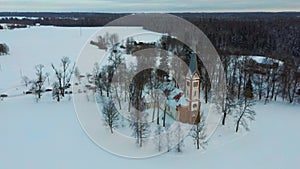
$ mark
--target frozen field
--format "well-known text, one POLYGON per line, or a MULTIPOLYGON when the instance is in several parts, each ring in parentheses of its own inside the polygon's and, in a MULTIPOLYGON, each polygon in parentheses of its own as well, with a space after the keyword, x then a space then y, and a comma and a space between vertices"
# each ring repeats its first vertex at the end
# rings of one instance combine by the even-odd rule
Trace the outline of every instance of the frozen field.
MULTIPOLYGON (((30 95, 7 98, 0 102, 0 169, 54 169, 60 169, 105 168, 109 169, 130 168, 147 168, 151 169, 166 168, 178 169, 183 168, 228 169, 282 169, 298 169, 300 165, 300 136, 299 131, 300 127, 299 118, 300 120, 299 106, 279 102, 265 105, 258 103, 255 108, 257 114, 256 121, 252 122, 250 132, 234 133, 233 127, 219 127, 211 139, 205 151, 198 151, 187 140, 182 153, 172 152, 151 158, 138 160, 123 158, 113 155, 101 149, 90 140, 80 126, 74 109, 73 102, 66 99, 59 103, 53 101, 50 94, 45 94, 39 103, 35 103, 34 97, 30 95)), ((28 29, 24 29, 0 31, 0 42, 5 42, 10 48, 10 56, 0 56, 1 71, 0 69, 0 93, 22 93, 21 74, 34 77, 34 65, 39 64, 44 64, 49 72, 53 75, 50 65, 52 63, 58 63, 61 57, 68 56, 75 61, 86 40, 98 29, 96 28, 35 27, 28 29)), ((146 32, 140 28, 126 28, 128 34, 146 32)), ((118 143, 119 139, 113 141, 118 143)))
POLYGON ((0 144, 0 168, 19 169, 17 168, 34 169, 41 168, 45 169, 62 168, 78 169, 85 168, 151 168, 194 168, 210 168, 215 169, 224 168, 229 169, 236 168, 251 169, 255 168, 264 169, 282 168, 297 169, 300 164, 299 147, 300 137, 298 133, 300 126, 299 120, 300 116, 299 111, 299 106, 276 103, 267 105, 259 104, 256 107, 257 114, 257 119, 251 126, 252 130, 248 133, 240 135, 235 134, 232 129, 229 130, 221 126, 214 135, 205 152, 196 151, 192 145, 192 147, 185 145, 182 153, 171 152, 163 155, 147 159, 137 160, 122 158, 111 154, 101 149, 90 140, 83 131, 80 126, 75 113, 72 102, 66 101, 59 103, 53 102, 49 96, 45 96, 40 103, 36 104, 32 96, 23 96, 16 99, 8 99, 0 103, 0 131, 1 135, 0 144))

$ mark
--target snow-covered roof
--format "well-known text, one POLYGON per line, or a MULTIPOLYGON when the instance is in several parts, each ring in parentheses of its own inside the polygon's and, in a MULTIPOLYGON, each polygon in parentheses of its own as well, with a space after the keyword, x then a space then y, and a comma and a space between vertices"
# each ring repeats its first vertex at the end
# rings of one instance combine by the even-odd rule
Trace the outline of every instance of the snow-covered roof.
POLYGON ((177 100, 173 97, 177 97, 176 96, 184 93, 183 92, 181 89, 175 88, 175 89, 171 91, 168 97, 168 102, 169 106, 174 107, 172 108, 176 108, 176 107, 181 105, 182 106, 187 106, 188 104, 188 103, 185 98, 184 95, 181 95, 179 99, 180 100, 177 100))
POLYGON ((175 89, 171 91, 168 97, 168 99, 172 99, 177 95, 181 93, 182 93, 184 92, 180 89, 176 88, 175 89))
POLYGON ((271 65, 275 63, 279 63, 277 64, 281 65, 284 63, 282 61, 275 59, 263 56, 249 56, 249 57, 258 63, 264 64, 268 64, 271 65))
POLYGON ((179 102, 178 100, 179 105, 186 106, 190 105, 189 104, 184 96, 182 96, 179 100, 179 102))
POLYGON ((162 34, 160 33, 152 32, 150 31, 146 33, 143 33, 136 35, 133 36, 134 41, 139 42, 147 43, 151 43, 159 41, 160 37, 161 39, 162 34))

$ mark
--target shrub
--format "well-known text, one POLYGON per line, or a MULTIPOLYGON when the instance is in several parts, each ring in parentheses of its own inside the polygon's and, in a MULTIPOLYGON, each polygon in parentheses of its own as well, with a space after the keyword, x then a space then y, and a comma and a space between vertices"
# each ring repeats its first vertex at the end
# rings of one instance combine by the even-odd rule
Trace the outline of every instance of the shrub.
POLYGON ((5 44, 0 44, 0 55, 5 55, 9 53, 9 47, 5 44))

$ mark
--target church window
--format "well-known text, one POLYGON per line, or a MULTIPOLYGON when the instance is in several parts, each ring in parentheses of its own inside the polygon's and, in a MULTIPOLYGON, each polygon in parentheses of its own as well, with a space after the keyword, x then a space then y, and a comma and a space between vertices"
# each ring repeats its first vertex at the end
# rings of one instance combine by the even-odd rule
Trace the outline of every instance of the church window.
POLYGON ((194 110, 196 107, 197 109, 197 104, 196 103, 194 104, 193 105, 194 110))
POLYGON ((193 85, 193 87, 198 87, 198 82, 194 82, 193 85))

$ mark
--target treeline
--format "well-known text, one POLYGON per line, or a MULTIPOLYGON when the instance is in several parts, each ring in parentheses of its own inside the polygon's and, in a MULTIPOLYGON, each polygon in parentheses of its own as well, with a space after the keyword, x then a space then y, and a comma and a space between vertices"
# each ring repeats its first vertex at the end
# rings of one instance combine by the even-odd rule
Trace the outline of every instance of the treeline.
MULTIPOLYGON (((282 60, 290 60, 290 62, 300 62, 300 30, 300 18, 298 17, 299 13, 295 12, 286 13, 281 13, 174 13, 174 14, 191 22, 201 29, 208 37, 216 48, 220 55, 258 55, 271 57, 282 60)), ((12 23, 30 25, 40 24, 43 25, 68 26, 102 26, 111 21, 126 15, 128 14, 90 13, 0 13, 0 16, 8 16, 0 20, 0 23, 12 23), (23 18, 12 17, 14 16, 37 17, 37 19, 23 18)))
POLYGON ((4 13, 0 13, 0 16, 4 16, 2 17, 4 18, 0 19, 0 23, 9 23, 27 25, 34 25, 38 24, 43 25, 52 25, 57 26, 72 27, 83 26, 87 27, 98 26, 103 26, 109 22, 118 18, 127 15, 125 14, 121 14, 99 13, 50 13, 46 12, 36 13, 18 13, 2 12, 4 13))
POLYGON ((300 20, 298 17, 291 15, 292 16, 284 15, 285 16, 277 15, 268 15, 264 15, 255 17, 244 18, 246 17, 228 19, 218 18, 189 18, 189 20, 202 30, 208 37, 221 55, 229 56, 230 55, 252 55, 265 56, 270 57, 284 61, 288 60, 293 62, 297 61, 299 64, 300 54, 300 20))

